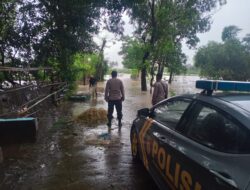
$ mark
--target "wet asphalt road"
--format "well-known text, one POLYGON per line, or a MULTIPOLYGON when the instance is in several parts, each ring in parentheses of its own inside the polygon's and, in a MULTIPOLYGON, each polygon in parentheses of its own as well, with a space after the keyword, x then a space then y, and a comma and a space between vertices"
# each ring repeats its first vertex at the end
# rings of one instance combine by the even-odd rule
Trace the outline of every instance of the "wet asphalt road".
MULTIPOLYGON (((131 81, 127 76, 123 77, 126 94, 126 98, 123 104, 123 125, 120 131, 117 127, 117 122, 114 118, 112 125, 112 130, 109 132, 105 124, 94 126, 88 126, 72 122, 72 119, 90 107, 103 108, 107 109, 107 104, 103 99, 103 93, 99 91, 97 101, 93 100, 85 102, 67 102, 51 110, 45 110, 45 115, 39 119, 39 128, 37 141, 34 143, 26 143, 2 146, 4 158, 4 162, 0 166, 0 189, 3 190, 90 190, 120 189, 131 190, 157 190, 156 185, 144 168, 142 164, 134 163, 131 158, 129 137, 131 124, 136 115, 136 111, 141 108, 150 106, 150 96, 149 92, 140 92, 140 81, 131 81)), ((105 83, 98 83, 100 89, 104 87, 105 83)), ((87 90, 84 86, 83 90, 87 90)), ((114 115, 116 118, 116 111, 114 115)))
MULTIPOLYGON (((117 190, 156 190, 158 189, 149 175, 144 168, 142 164, 134 163, 131 158, 129 134, 132 122, 136 115, 137 110, 144 107, 150 107, 151 96, 149 92, 140 92, 140 82, 130 80, 128 76, 122 76, 124 83, 126 94, 126 98, 123 104, 123 112, 124 116, 122 121, 123 125, 120 131, 117 127, 117 121, 113 120, 111 132, 105 124, 93 126, 89 126, 72 122, 77 115, 92 107, 107 109, 107 104, 103 98, 103 90, 105 83, 98 83, 99 90, 97 101, 77 102, 64 102, 58 107, 52 107, 48 110, 44 110, 44 116, 39 118, 39 127, 37 139, 36 143, 23 143, 2 145, 3 161, 0 165, 0 190, 100 190, 112 189, 117 190)), ((173 85, 170 90, 170 95, 184 93, 189 91, 194 92, 193 84, 196 78, 192 78, 181 77, 177 85, 173 81, 173 85)), ((80 86, 79 93, 84 92, 88 90, 88 86, 80 86)), ((117 113, 114 113, 115 118, 117 113)))

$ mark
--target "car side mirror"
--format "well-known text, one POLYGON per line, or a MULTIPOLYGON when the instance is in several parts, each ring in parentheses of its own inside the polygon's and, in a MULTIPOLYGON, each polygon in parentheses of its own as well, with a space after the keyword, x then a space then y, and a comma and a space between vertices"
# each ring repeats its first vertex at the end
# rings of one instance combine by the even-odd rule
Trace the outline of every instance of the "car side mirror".
POLYGON ((149 113, 149 108, 145 108, 138 110, 137 115, 140 116, 148 117, 150 112, 149 113))

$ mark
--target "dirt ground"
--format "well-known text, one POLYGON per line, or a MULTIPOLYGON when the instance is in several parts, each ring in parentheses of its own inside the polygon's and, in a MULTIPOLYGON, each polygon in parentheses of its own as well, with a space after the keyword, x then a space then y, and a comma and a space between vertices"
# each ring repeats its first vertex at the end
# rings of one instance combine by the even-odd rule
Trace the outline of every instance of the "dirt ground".
MULTIPOLYGON (((37 139, 35 143, 23 143, 2 145, 2 153, 3 160, 0 164, 0 190, 93 190, 104 190, 108 189, 127 190, 146 190, 157 189, 155 184, 144 168, 142 164, 134 163, 131 158, 130 145, 129 137, 131 124, 136 115, 136 111, 141 108, 150 106, 150 96, 149 92, 140 92, 139 81, 133 81, 128 78, 123 76, 124 85, 126 90, 126 98, 123 104, 123 112, 124 116, 122 121, 123 125, 120 131, 117 126, 117 120, 113 119, 112 130, 108 131, 107 126, 103 123, 96 124, 91 126, 83 123, 78 123, 74 122, 75 118, 80 114, 90 108, 102 108, 107 109, 107 104, 104 100, 103 95, 103 91, 105 83, 98 83, 98 100, 80 101, 71 102, 73 101, 63 102, 59 107, 53 107, 49 110, 44 110, 44 116, 39 119, 39 127, 37 139)), ((88 87, 79 85, 78 94, 88 92, 88 87)), ((116 117, 116 112, 113 116, 116 117)))

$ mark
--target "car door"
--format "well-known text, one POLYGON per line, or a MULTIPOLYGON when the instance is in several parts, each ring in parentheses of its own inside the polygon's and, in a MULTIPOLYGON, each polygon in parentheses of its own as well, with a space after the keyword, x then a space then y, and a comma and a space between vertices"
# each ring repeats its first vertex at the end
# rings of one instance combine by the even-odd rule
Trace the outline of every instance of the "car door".
POLYGON ((172 133, 180 122, 184 113, 188 108, 191 103, 191 99, 183 98, 173 98, 161 103, 154 108, 151 113, 151 127, 148 128, 145 136, 146 142, 145 146, 144 155, 146 155, 147 159, 146 161, 149 167, 148 167, 152 176, 160 188, 163 189, 173 186, 174 182, 172 171, 175 164, 172 160, 172 154, 170 150, 169 152, 169 147, 172 147, 171 143, 173 143, 172 137, 172 133))
POLYGON ((173 162, 175 162, 177 167, 173 170, 173 176, 175 176, 175 189, 181 189, 208 190, 212 189, 216 190, 225 189, 244 189, 244 183, 248 180, 249 176, 247 173, 249 169, 244 169, 244 163, 248 157, 244 155, 243 156, 237 155, 242 151, 249 150, 249 143, 246 144, 249 132, 240 127, 240 124, 228 117, 227 114, 218 108, 205 103, 197 102, 192 109, 193 114, 187 122, 184 130, 180 129, 185 126, 178 126, 177 131, 174 132, 172 137, 173 143, 169 143, 169 152, 171 152, 173 162), (245 149, 241 147, 244 141, 245 149))

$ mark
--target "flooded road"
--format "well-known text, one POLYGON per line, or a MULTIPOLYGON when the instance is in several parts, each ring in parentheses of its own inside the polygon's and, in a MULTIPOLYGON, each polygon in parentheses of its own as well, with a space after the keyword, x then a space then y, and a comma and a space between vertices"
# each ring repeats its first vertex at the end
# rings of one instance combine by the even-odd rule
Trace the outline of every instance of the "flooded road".
MULTIPOLYGON (((123 104, 123 118, 121 131, 117 127, 117 120, 113 120, 111 132, 106 125, 102 124, 94 126, 88 126, 83 124, 75 123, 74 118, 86 110, 91 107, 107 109, 107 104, 103 98, 103 90, 105 83, 98 83, 99 90, 97 100, 92 100, 84 102, 66 102, 58 107, 48 111, 43 117, 39 119, 39 128, 37 141, 31 144, 29 143, 17 145, 2 145, 3 161, 0 165, 0 190, 86 190, 124 189, 129 190, 158 190, 155 184, 147 173, 142 164, 135 164, 132 160, 130 149, 130 142, 129 137, 131 124, 136 115, 137 110, 144 107, 150 107, 151 97, 150 92, 140 92, 140 82, 130 80, 129 76, 125 75, 122 78, 125 88, 126 98, 123 104)), ((170 88, 171 93, 175 95, 188 92, 195 92, 193 87, 196 77, 182 78, 176 77, 170 88)), ((85 86, 80 86, 78 92, 85 91, 89 88, 85 86)), ((116 117, 116 112, 113 113, 114 117, 116 117)))

